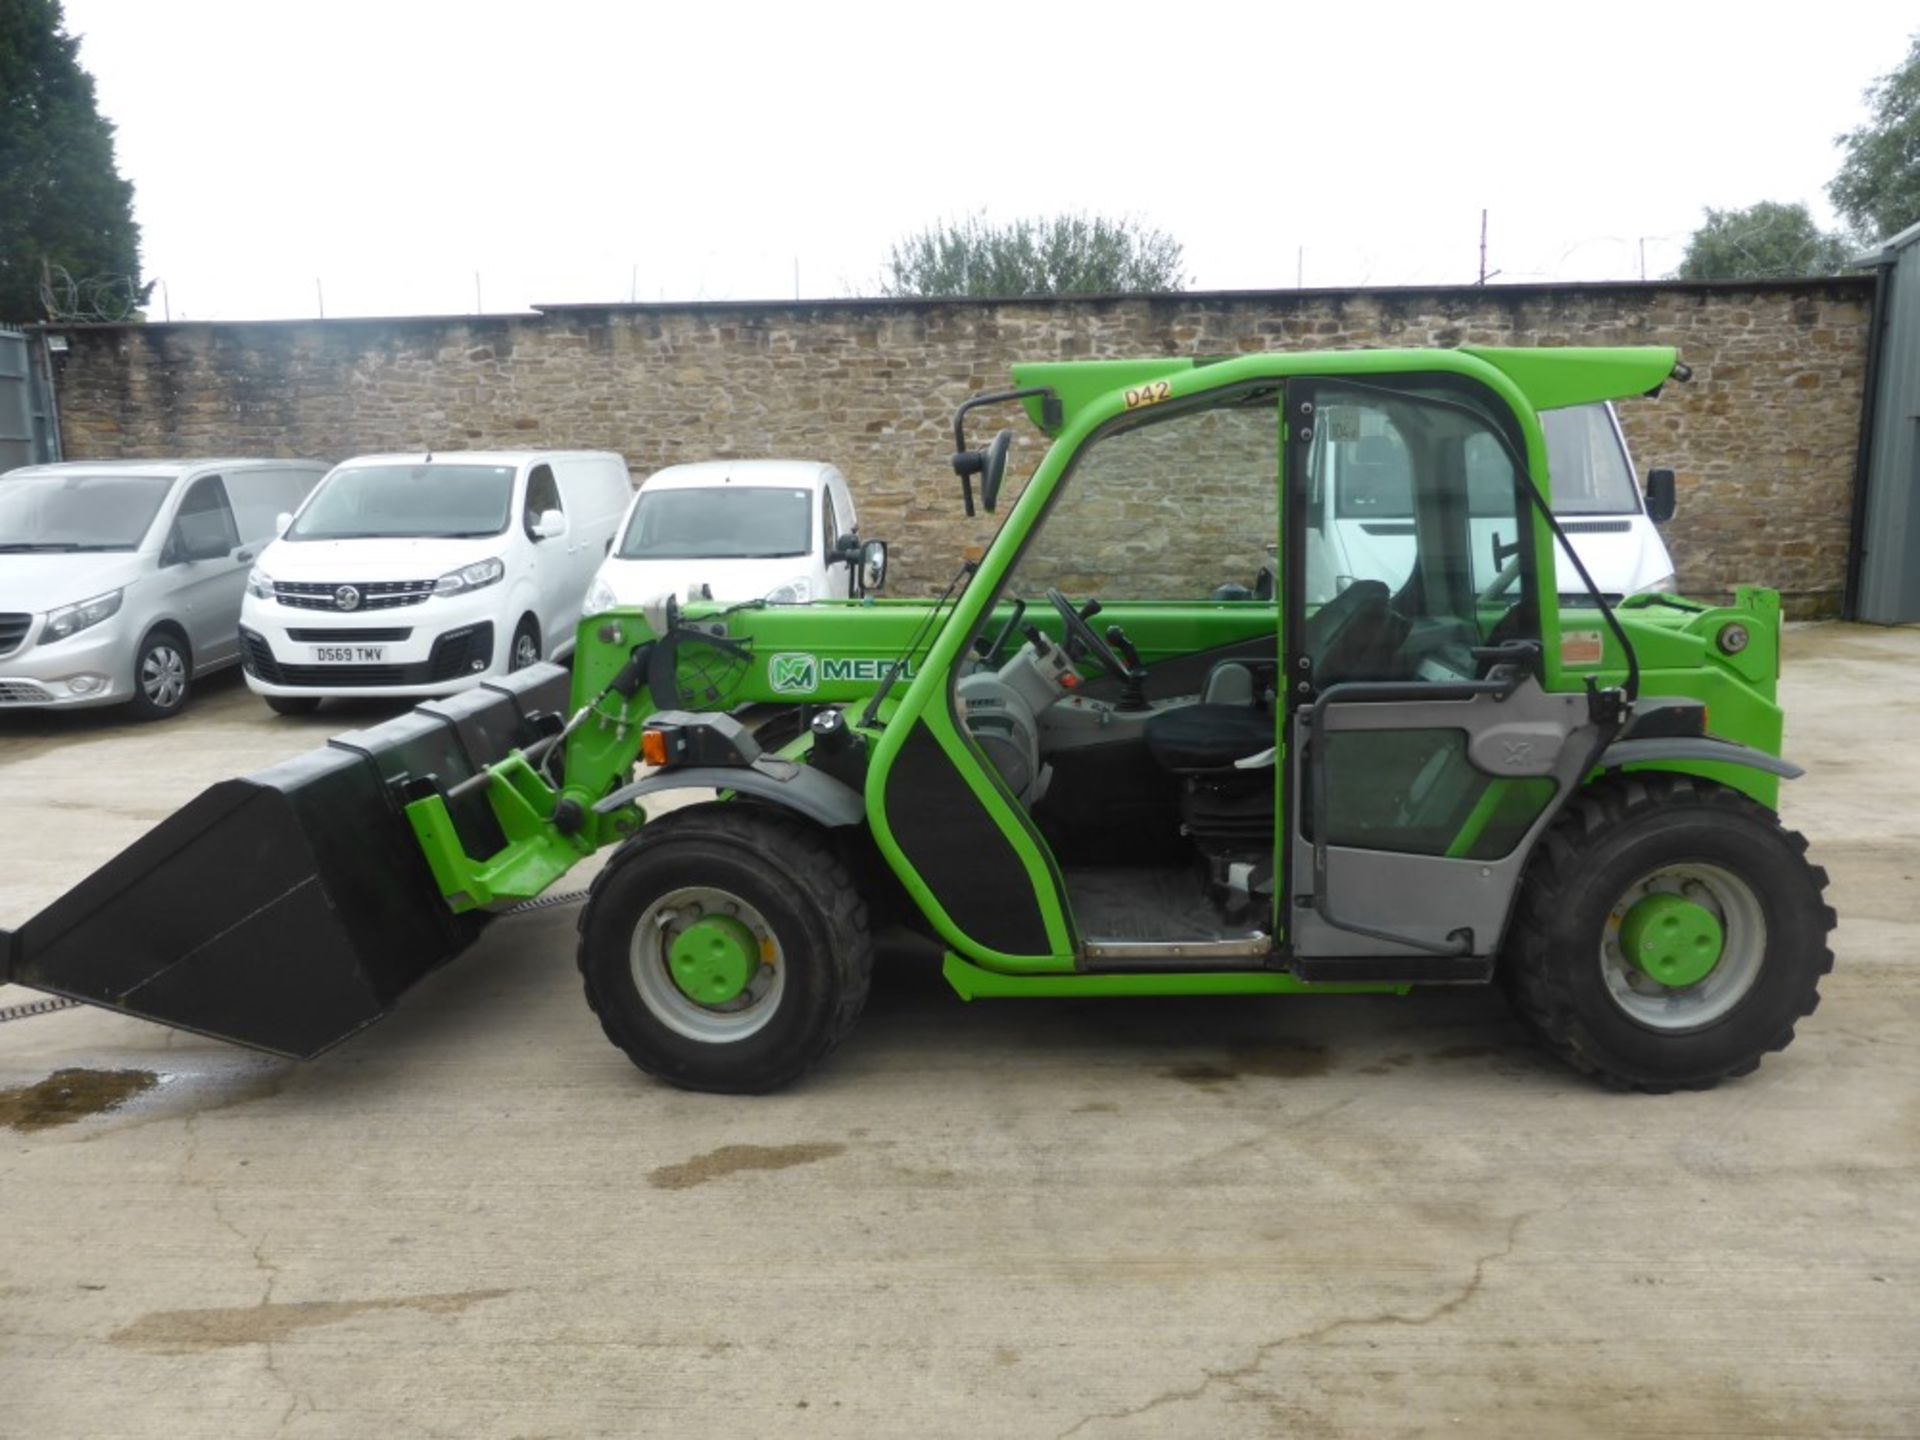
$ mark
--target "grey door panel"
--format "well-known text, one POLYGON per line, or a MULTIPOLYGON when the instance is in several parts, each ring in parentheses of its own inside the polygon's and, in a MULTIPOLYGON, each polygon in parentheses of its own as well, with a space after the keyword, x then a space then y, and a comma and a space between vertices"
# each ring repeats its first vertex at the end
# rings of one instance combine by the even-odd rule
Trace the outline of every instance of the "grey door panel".
POLYGON ((1312 710, 1295 716, 1293 861, 1292 949, 1304 957, 1495 953, 1533 843, 1592 762, 1597 737, 1584 695, 1547 694, 1529 677, 1506 695, 1327 703, 1316 736, 1312 710), (1312 834, 1316 811, 1326 816, 1326 836, 1312 834), (1315 746, 1326 747, 1325 767, 1315 766, 1315 746), (1316 780, 1328 788, 1322 804, 1314 792, 1316 780), (1364 931, 1349 917, 1364 917, 1364 931))

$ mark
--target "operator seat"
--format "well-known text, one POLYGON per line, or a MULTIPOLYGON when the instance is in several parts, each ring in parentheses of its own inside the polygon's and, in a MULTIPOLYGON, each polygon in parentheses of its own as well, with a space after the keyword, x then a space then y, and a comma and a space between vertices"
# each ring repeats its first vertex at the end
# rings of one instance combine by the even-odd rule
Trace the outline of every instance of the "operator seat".
MULTIPOLYGON (((1312 661, 1315 685, 1321 687, 1351 679, 1377 679, 1389 673, 1388 666, 1404 635, 1404 624, 1391 611, 1389 587, 1378 579, 1354 581, 1308 621, 1306 649, 1312 661)), ((1160 712, 1146 723, 1144 735, 1150 755, 1163 770, 1188 774, 1231 769, 1238 762, 1275 746, 1275 717, 1255 705, 1205 702, 1160 712)))

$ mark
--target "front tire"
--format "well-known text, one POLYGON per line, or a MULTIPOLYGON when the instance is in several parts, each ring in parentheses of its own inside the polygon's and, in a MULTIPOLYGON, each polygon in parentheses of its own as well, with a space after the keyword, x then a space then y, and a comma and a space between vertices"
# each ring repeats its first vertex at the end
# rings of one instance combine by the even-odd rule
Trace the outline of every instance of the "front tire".
POLYGON ((525 669, 541 660, 541 644, 539 627, 533 617, 529 616, 522 619, 513 636, 509 656, 508 667, 510 672, 525 669))
POLYGON ((587 999, 609 1037, 641 1070, 682 1088, 723 1093, 761 1093, 785 1086, 823 1057, 847 1035, 867 998, 872 966, 868 911, 851 874, 824 832, 785 815, 736 801, 688 807, 650 823, 618 852, 596 879, 581 917, 578 957, 587 999))
POLYGON ((1818 982, 1834 964, 1827 938, 1837 917, 1822 897, 1828 876, 1805 859, 1807 842, 1768 810, 1737 792, 1690 776, 1635 775, 1598 784, 1574 799, 1543 841, 1529 868, 1502 962, 1503 980, 1518 1014, 1569 1064, 1614 1086, 1653 1092, 1704 1088, 1755 1069, 1763 1056, 1792 1042, 1795 1023, 1818 1005, 1818 982))
POLYGON ((134 660, 131 711, 139 719, 149 721, 168 719, 179 713, 186 706, 191 687, 191 658, 185 640, 175 631, 163 627, 151 632, 141 643, 134 660))

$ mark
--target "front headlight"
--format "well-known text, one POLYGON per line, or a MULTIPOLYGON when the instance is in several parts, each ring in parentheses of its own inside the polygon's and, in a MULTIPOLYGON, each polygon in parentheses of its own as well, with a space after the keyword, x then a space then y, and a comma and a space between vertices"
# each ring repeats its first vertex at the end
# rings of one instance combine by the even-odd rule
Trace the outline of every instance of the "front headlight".
POLYGON ((117 612, 122 602, 123 590, 117 590, 71 605, 49 611, 40 642, 44 644, 66 638, 105 620, 117 612))
POLYGON ((435 584, 433 593, 437 595, 451 595, 460 594, 498 582, 504 577, 504 562, 497 558, 490 558, 460 568, 439 577, 435 584))
POLYGON ((812 598, 812 588, 810 578, 802 576, 781 584, 768 592, 764 598, 767 604, 808 604, 812 598))
POLYGON ((1643 593, 1670 594, 1678 594, 1677 578, 1674 573, 1671 572, 1643 588, 1643 593))
POLYGON ((596 576, 585 597, 583 604, 583 613, 590 615, 598 615, 615 608, 618 602, 613 589, 604 579, 596 576))
POLYGON ((249 572, 246 583, 247 594, 264 600, 274 599, 274 582, 260 568, 256 567, 249 572))

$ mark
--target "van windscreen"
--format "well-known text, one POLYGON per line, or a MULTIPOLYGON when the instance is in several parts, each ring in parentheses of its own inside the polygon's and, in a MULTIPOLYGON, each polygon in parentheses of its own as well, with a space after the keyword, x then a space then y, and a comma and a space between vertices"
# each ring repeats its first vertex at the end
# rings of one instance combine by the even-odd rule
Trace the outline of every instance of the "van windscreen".
POLYGON ((1605 405, 1588 405, 1542 412, 1540 416, 1548 450, 1553 511, 1558 515, 1632 515, 1641 509, 1632 474, 1605 405))
POLYGON ((812 491, 804 488, 727 486, 642 491, 617 553, 626 559, 723 559, 766 558, 805 555, 811 550, 812 491))
POLYGON ((503 533, 509 520, 515 477, 514 467, 421 464, 362 466, 336 471, 320 485, 284 537, 295 541, 377 538, 478 538, 503 533))
POLYGON ((115 472, 69 472, 0 478, 0 552, 134 550, 146 534, 174 482, 173 477, 136 475, 115 472))

